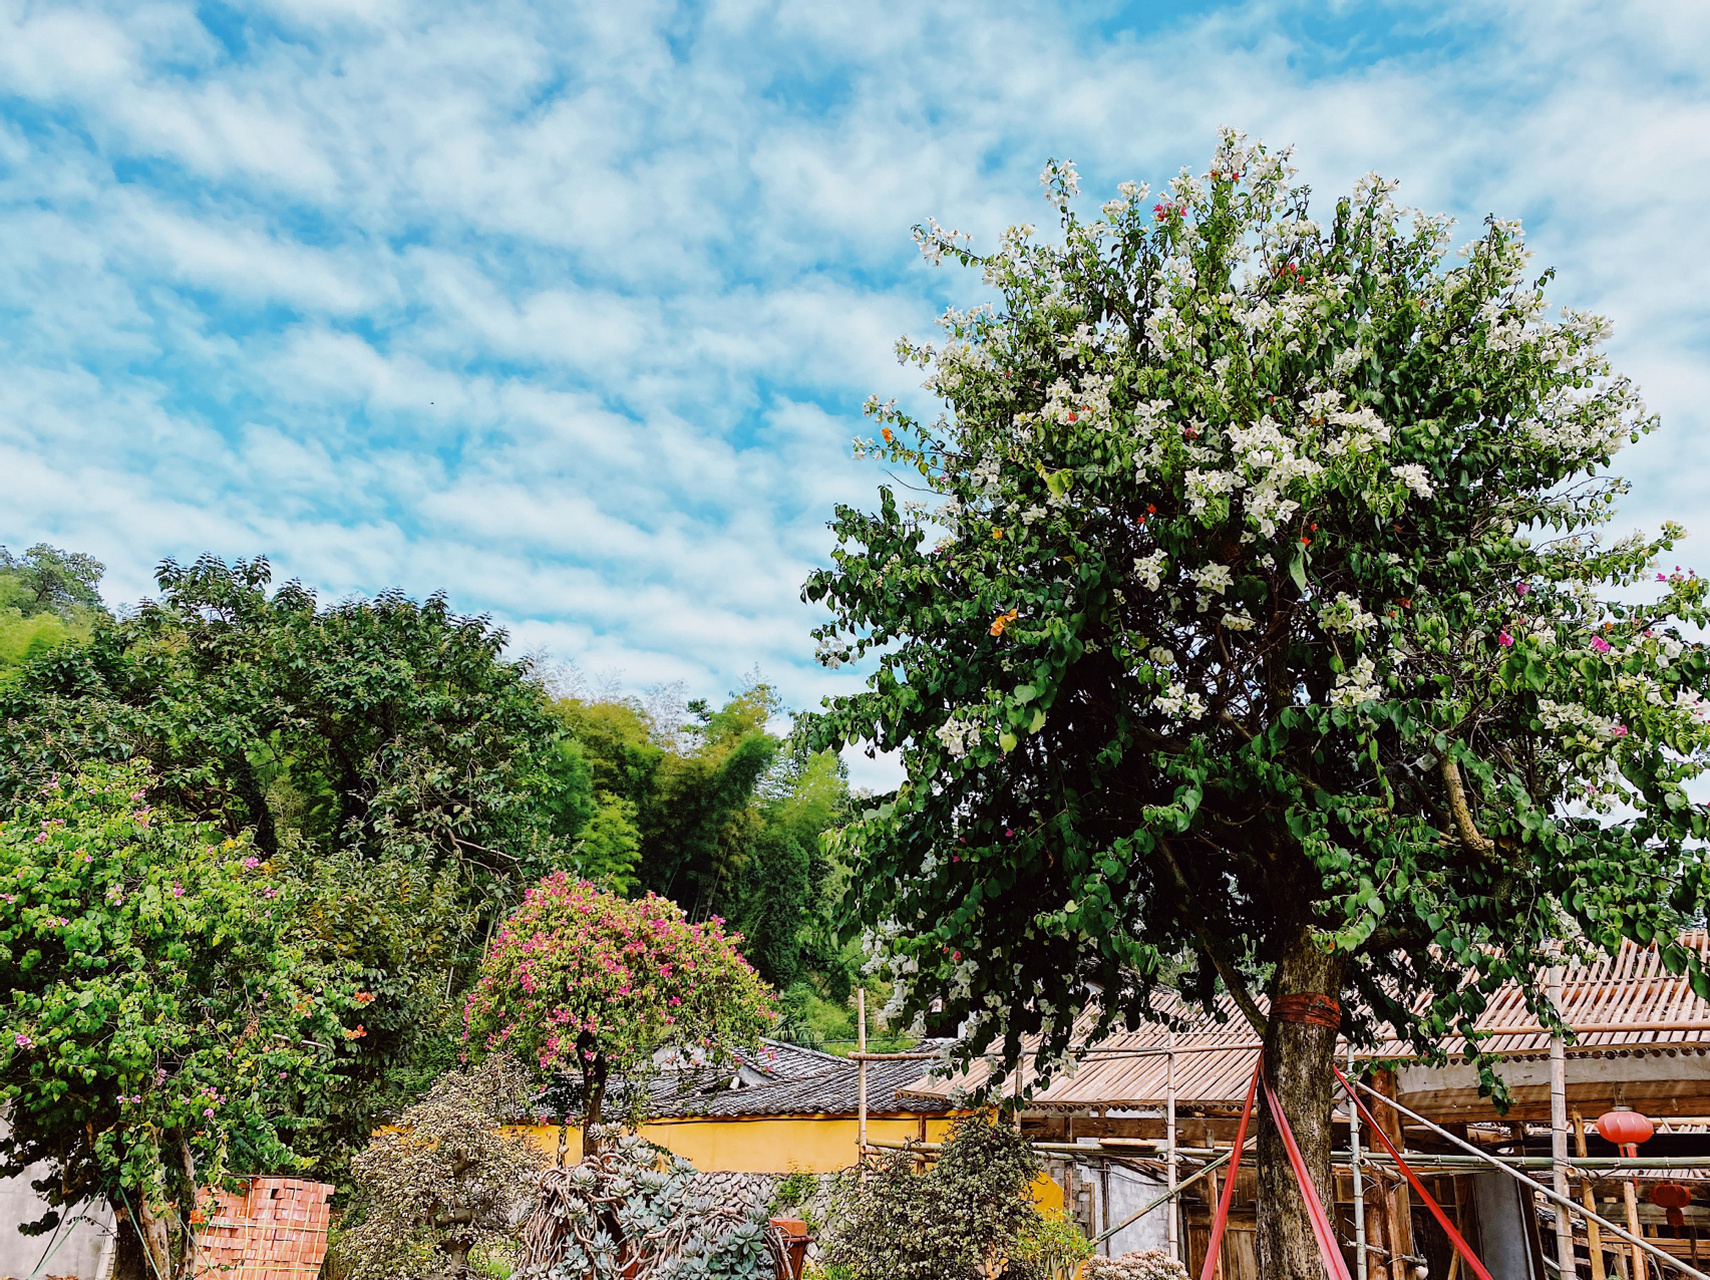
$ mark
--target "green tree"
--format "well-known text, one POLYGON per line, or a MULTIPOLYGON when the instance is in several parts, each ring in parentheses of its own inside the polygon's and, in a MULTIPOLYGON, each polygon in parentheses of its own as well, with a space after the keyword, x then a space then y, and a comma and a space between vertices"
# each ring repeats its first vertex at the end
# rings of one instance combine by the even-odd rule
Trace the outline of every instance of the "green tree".
POLYGON ((50 613, 70 620, 80 611, 101 611, 102 603, 98 587, 106 567, 86 553, 64 551, 39 542, 17 557, 0 545, 0 610, 17 609, 25 618, 50 613))
POLYGON ((563 749, 589 768, 596 812, 579 836, 578 866, 582 874, 628 893, 638 884, 685 904, 694 920, 721 914, 735 922, 747 940, 747 953, 766 980, 782 987, 837 957, 833 915, 841 901, 839 870, 822 845, 821 834, 845 819, 848 791, 843 769, 835 754, 806 752, 799 737, 783 740, 767 729, 781 706, 774 690, 756 681, 717 710, 691 703, 687 725, 657 724, 640 702, 560 699, 552 710, 568 737, 563 749))
MULTIPOLYGON (((1623 484, 1603 471, 1621 443, 1655 427, 1630 383, 1609 371, 1602 320, 1572 312, 1550 320, 1517 224, 1493 220, 1449 267, 1446 221, 1396 208, 1390 182, 1366 179, 1319 224, 1284 158, 1227 135, 1206 175, 1178 177, 1155 203, 1130 183, 1089 223, 1073 213, 1073 168, 1047 169, 1047 192, 1063 218, 1060 245, 1012 228, 989 256, 935 227, 919 233, 926 253, 980 267, 1000 302, 947 316, 944 345, 903 346, 950 412, 929 424, 873 401, 881 437, 861 447, 918 476, 932 507, 882 493, 876 512, 837 509, 835 566, 811 576, 805 594, 833 611, 819 635, 827 661, 876 655, 866 692, 835 701, 818 725, 821 746, 861 741, 901 753, 908 779, 848 832, 861 860, 861 913, 907 983, 907 1015, 941 999, 967 1059, 994 1046, 1013 1064, 1026 1033, 1060 1054, 1085 1009, 1104 1027, 1147 1019, 1165 977, 1205 1004, 1225 986, 1265 1041, 1265 1060, 1322 1192, 1329 1189, 1332 1026, 1300 1020, 1313 995, 1349 1000, 1345 1026, 1368 1041, 1385 1020, 1425 1052, 1471 1027, 1495 985, 1512 977, 1548 1022, 1538 977, 1556 948, 1657 942, 1669 967, 1710 988, 1673 934, 1706 908, 1705 813, 1683 790, 1707 762, 1710 662, 1692 635, 1709 620, 1701 579, 1653 565, 1681 534, 1600 541, 1623 484)), ((1272 1278, 1320 1275, 1310 1228, 1268 1116, 1260 1130, 1260 1268, 1272 1278)))
POLYGON ((0 546, 0 672, 14 668, 64 643, 87 639, 95 620, 105 615, 97 587, 105 567, 88 554, 64 551, 39 543, 16 557, 0 546))
POLYGON ((36 1184, 51 1210, 27 1231, 48 1231, 68 1209, 91 1200, 109 1202, 120 1218, 120 1280, 192 1274, 189 1225, 199 1191, 234 1173, 295 1171, 304 1164, 290 1149, 292 1130, 305 1121, 305 1102, 331 1086, 336 1063, 364 1033, 357 1014, 370 998, 347 973, 316 963, 288 939, 287 924, 297 902, 243 839, 164 818, 148 806, 146 766, 101 766, 51 783, 0 827, 0 975, 9 996, 0 1015, 0 1083, 11 1131, 0 1143, 0 1174, 13 1177, 38 1160, 51 1163, 53 1176, 36 1184))
POLYGON ((484 618, 457 616, 438 595, 420 603, 395 592, 323 607, 298 583, 272 588, 267 562, 203 559, 188 568, 167 561, 158 573, 160 595, 126 618, 101 620, 87 645, 55 650, 31 662, 0 693, 0 810, 28 796, 43 780, 89 761, 149 757, 156 769, 155 797, 162 808, 212 821, 231 837, 250 830, 258 851, 305 890, 295 922, 314 955, 359 966, 378 1001, 369 1013, 364 1053, 341 1064, 351 1081, 312 1138, 320 1150, 351 1150, 365 1143, 376 1113, 416 1094, 455 1057, 457 994, 472 977, 483 940, 528 883, 553 866, 574 865, 577 831, 599 813, 588 769, 566 756, 544 692, 525 665, 504 658, 505 634, 484 618))
POLYGON ((509 1052, 549 1073, 560 1072, 580 1081, 579 1104, 585 1157, 598 1151, 609 1083, 618 1078, 632 1113, 645 1100, 644 1086, 664 1048, 709 1065, 729 1063, 736 1050, 753 1047, 774 1021, 773 998, 717 921, 692 925, 677 905, 651 894, 632 902, 558 872, 533 887, 493 939, 465 1008, 466 1040, 477 1053, 509 1052))

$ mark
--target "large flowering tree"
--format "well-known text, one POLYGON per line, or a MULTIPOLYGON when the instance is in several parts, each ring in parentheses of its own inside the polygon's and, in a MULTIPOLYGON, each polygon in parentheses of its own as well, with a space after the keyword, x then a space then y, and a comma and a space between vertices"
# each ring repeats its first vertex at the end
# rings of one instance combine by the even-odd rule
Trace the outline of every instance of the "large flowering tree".
MULTIPOLYGON (((1691 964, 1674 931, 1704 908, 1710 881, 1691 847, 1706 818, 1684 789, 1707 761, 1706 651, 1685 637, 1707 621, 1703 581, 1656 562, 1682 534, 1600 540, 1623 486, 1603 470, 1619 446, 1655 426, 1629 381, 1610 373, 1601 319, 1568 311, 1550 319, 1518 225, 1493 219, 1450 265, 1446 220, 1397 208, 1390 183, 1372 176, 1316 222, 1285 158, 1229 134, 1203 176, 1180 175, 1157 199, 1130 183, 1089 223, 1075 213, 1073 168, 1047 168, 1047 196, 1061 213, 1061 244, 1013 227, 990 255, 934 225, 918 233, 927 255, 979 267, 998 302, 944 315, 942 344, 901 345, 948 411, 930 423, 874 400, 879 439, 859 441, 921 495, 911 501, 884 487, 876 512, 838 508, 835 562, 805 586, 833 615, 818 633, 825 662, 877 658, 866 692, 834 701, 817 723, 822 744, 865 742, 901 753, 907 781, 846 835, 861 857, 861 911, 904 977, 904 1012, 943 1008, 961 1023, 963 1058, 993 1050, 1013 1065, 1025 1033, 1061 1053, 1077 1015, 1094 1008, 1102 1026, 1147 1018, 1165 974, 1201 1002, 1226 988, 1266 1042, 1267 1063, 1321 1185, 1327 1188, 1333 1027, 1297 1020, 1313 994, 1346 999, 1356 1035, 1386 1020, 1425 1050, 1470 1024, 1497 983, 1514 976, 1533 994, 1556 939, 1588 947, 1655 941, 1674 970, 1691 964)), ((1261 1268, 1270 1276, 1317 1275, 1316 1249, 1274 1134, 1261 1132, 1261 1268)))
POLYGON ((580 1082, 584 1156, 597 1151, 608 1085, 614 1075, 622 1079, 631 1103, 635 1103, 661 1049, 709 1066, 728 1060, 737 1049, 754 1046, 774 1020, 774 998, 739 951, 740 935, 726 935, 718 918, 692 925, 677 905, 652 893, 630 901, 559 871, 527 891, 523 904, 504 921, 490 946, 465 1009, 465 1038, 478 1052, 507 1051, 549 1073, 563 1073, 580 1082))
POLYGON ((85 1202, 108 1202, 120 1217, 119 1277, 188 1276, 197 1268, 191 1225, 199 1194, 234 1174, 301 1171, 311 1163, 291 1149, 337 1086, 336 1064, 361 1046, 361 1010, 371 998, 349 974, 314 963, 287 941, 285 923, 298 904, 278 884, 246 838, 228 838, 209 826, 175 821, 149 806, 147 767, 133 762, 51 780, 0 828, 0 1096, 11 1131, 0 1143, 0 1175, 11 1176, 44 1162, 50 1175, 34 1184, 51 1208, 29 1231, 47 1231, 85 1202))

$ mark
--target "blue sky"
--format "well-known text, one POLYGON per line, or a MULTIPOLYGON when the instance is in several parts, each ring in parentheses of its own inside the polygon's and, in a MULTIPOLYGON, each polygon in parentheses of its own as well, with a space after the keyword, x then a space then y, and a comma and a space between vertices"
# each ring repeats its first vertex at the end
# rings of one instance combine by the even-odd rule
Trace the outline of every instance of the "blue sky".
POLYGON ((1090 205, 1127 177, 1154 183, 1208 159, 1220 124, 1296 149, 1300 169, 1327 201, 1370 168, 1401 179, 1409 202, 1455 213, 1469 232, 1487 212, 1523 218, 1560 301, 1613 316, 1618 364, 1639 379, 1667 429, 1624 457, 1636 486, 1617 523, 1710 525, 1710 372, 1710 5, 1644 3, 1313 4, 735 3, 701 5, 282 0, 266 5, 0 3, 0 540, 16 549, 42 539, 102 557, 112 598, 136 599, 162 556, 263 554, 327 595, 445 589, 459 609, 492 612, 518 641, 632 688, 681 679, 692 696, 720 697, 757 664, 800 707, 859 678, 815 668, 799 582, 828 553, 831 504, 868 499, 879 475, 848 457, 864 397, 922 394, 890 353, 898 334, 923 334, 946 303, 973 300, 978 280, 920 261, 908 228, 932 215, 989 245, 1006 222, 1047 220, 1036 177, 1047 156, 1074 158, 1090 205))

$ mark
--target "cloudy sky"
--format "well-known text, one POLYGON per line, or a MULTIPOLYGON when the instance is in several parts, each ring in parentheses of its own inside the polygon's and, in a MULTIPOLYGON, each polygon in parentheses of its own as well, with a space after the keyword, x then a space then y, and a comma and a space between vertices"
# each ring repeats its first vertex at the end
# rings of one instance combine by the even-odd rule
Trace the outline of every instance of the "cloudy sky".
POLYGON ((848 457, 864 397, 920 394, 890 352, 899 333, 923 334, 946 303, 975 300, 978 280, 921 262, 908 229, 932 215, 989 243, 1006 222, 1047 220, 1036 177, 1047 156, 1075 159, 1091 204, 1129 177, 1158 184, 1184 165, 1203 166, 1221 124, 1295 149, 1300 169, 1327 201, 1371 168, 1401 179, 1409 202, 1454 213, 1469 232, 1488 212, 1523 218, 1560 301, 1613 316, 1619 365, 1639 378, 1668 429, 1625 455, 1635 486, 1622 525, 1674 516, 1710 530, 1710 374, 1710 6, 1685 2, 1341 4, 649 3, 363 0, 86 4, 0 0, 0 541, 17 550, 39 540, 92 552, 109 564, 109 597, 137 599, 162 557, 262 555, 332 598, 399 585, 496 616, 529 648, 639 687, 682 679, 692 696, 720 697, 756 665, 801 707, 859 677, 816 669, 799 582, 828 553, 831 504, 868 498, 878 474, 848 457))

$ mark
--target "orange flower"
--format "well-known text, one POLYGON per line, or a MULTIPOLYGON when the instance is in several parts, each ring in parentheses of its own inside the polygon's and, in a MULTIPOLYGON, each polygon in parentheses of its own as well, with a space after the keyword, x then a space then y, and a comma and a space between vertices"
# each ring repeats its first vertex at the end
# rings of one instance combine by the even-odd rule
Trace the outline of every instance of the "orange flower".
POLYGON ((888 427, 881 429, 881 434, 883 438, 887 443, 893 441, 893 433, 888 427))
POLYGON ((990 634, 995 637, 1001 637, 1009 624, 1016 620, 1018 613, 1017 609, 1012 609, 1005 613, 1001 613, 990 626, 990 634))

